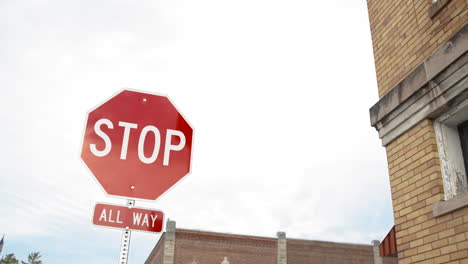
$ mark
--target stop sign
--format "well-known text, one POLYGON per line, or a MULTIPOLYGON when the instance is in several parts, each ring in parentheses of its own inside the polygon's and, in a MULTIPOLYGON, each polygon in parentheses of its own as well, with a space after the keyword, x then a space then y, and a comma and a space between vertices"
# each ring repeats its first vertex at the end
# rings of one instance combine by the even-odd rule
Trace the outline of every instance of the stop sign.
POLYGON ((167 97, 151 94, 128 90, 123 90, 88 113, 81 153, 81 158, 102 187, 109 195, 152 200, 157 198, 190 172, 193 130, 185 119, 167 97))

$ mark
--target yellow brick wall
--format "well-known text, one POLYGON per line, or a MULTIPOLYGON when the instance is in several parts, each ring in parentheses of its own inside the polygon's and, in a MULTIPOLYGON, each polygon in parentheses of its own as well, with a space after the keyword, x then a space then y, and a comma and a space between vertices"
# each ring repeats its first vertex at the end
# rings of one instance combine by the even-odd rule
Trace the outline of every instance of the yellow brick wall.
POLYGON ((429 12, 432 4, 430 0, 367 0, 372 39, 379 92, 379 98, 387 93, 418 66, 442 44, 446 41, 464 26, 468 20, 468 0, 452 0, 434 17, 430 19, 429 12))
POLYGON ((387 153, 391 187, 399 262, 400 264, 417 263, 435 263, 468 264, 468 208, 461 209, 449 214, 434 218, 432 214, 432 203, 443 200, 443 186, 433 122, 429 120, 425 120, 387 146, 387 153))

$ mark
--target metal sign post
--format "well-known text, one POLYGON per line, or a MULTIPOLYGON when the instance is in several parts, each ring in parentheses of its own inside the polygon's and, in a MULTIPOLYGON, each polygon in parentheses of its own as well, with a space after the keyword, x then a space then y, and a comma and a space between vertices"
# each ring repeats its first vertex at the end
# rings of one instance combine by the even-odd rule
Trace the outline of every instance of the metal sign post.
MULTIPOLYGON (((120 255, 119 264, 127 264, 129 251, 131 232, 131 230, 127 226, 123 231, 122 236, 120 252, 120 255)), ((130 209, 131 208, 135 206, 135 200, 129 200, 131 199, 127 200, 127 205, 130 209)))

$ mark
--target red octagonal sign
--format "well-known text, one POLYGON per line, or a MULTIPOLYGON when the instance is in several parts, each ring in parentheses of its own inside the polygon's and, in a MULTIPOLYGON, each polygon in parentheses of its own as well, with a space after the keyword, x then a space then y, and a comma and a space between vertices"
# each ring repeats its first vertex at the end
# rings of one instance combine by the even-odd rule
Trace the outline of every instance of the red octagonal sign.
POLYGON ((86 127, 82 146, 81 157, 84 162, 103 188, 109 195, 154 200, 160 196, 190 172, 193 129, 167 97, 127 90, 122 91, 88 113, 86 127))

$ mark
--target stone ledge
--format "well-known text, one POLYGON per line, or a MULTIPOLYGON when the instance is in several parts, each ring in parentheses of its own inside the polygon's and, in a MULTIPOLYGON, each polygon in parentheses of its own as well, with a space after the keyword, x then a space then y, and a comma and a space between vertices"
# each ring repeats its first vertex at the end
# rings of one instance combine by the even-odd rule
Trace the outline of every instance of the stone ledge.
POLYGON ((429 10, 429 14, 430 18, 432 18, 440 12, 451 0, 438 0, 437 2, 433 3, 429 10))
POLYGON ((449 200, 436 202, 432 204, 433 214, 434 218, 435 217, 441 216, 462 208, 468 206, 468 192, 467 192, 460 194, 449 200))
POLYGON ((384 146, 388 144, 420 121, 433 116, 444 104, 440 103, 448 103, 446 92, 456 86, 457 91, 452 91, 452 99, 457 97, 459 93, 467 89, 466 84, 456 83, 459 81, 466 80, 466 74, 465 69, 461 69, 466 62, 466 57, 468 49, 468 24, 437 49, 434 54, 429 57, 404 79, 389 92, 380 99, 370 110, 370 117, 371 125, 376 128, 384 146), (452 76, 455 72, 460 75, 457 81, 455 76, 452 76), (426 109, 431 102, 433 102, 431 109, 426 109), (434 102, 438 98, 440 102, 434 102))

